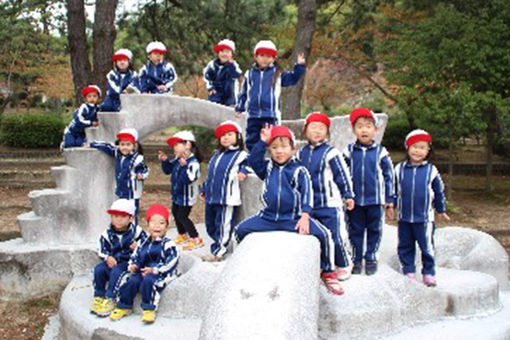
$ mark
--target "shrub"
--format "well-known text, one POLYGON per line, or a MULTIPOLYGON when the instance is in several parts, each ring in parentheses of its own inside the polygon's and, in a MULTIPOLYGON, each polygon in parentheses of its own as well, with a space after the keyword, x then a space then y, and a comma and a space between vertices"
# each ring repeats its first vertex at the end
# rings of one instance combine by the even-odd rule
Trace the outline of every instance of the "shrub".
POLYGON ((410 132, 410 127, 405 115, 399 114, 395 114, 389 116, 387 125, 384 134, 382 145, 391 150, 405 150, 404 143, 406 135, 410 132))
POLYGON ((38 114, 6 115, 2 118, 0 126, 0 143, 10 146, 17 147, 35 148, 44 147, 54 147, 58 146, 62 140, 63 131, 66 126, 61 116, 53 113, 54 114, 38 114))

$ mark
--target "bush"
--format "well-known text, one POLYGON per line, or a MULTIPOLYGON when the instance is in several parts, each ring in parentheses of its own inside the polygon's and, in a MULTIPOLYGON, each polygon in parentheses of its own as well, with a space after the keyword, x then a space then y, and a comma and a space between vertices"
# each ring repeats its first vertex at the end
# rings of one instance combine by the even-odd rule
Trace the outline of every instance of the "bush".
POLYGON ((405 115, 399 114, 389 115, 387 126, 385 130, 382 145, 391 150, 405 150, 404 142, 406 136, 410 131, 410 127, 405 115))
POLYGON ((54 147, 59 146, 61 141, 65 124, 61 116, 57 114, 31 114, 13 115, 6 115, 2 118, 0 126, 0 143, 10 146, 17 147, 35 148, 44 147, 54 147))

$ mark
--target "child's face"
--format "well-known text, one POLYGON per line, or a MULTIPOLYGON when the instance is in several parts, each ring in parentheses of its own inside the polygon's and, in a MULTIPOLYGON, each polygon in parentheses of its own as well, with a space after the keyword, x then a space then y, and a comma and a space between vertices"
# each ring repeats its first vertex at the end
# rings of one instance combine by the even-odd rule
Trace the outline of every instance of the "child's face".
POLYGON ((273 140, 269 146, 269 152, 272 160, 279 164, 284 164, 292 157, 294 153, 294 149, 291 142, 289 138, 285 137, 278 137, 273 140))
POLYGON ((408 153, 411 163, 416 164, 420 164, 424 161, 428 154, 430 149, 429 146, 428 142, 422 141, 421 141, 411 145, 408 149, 408 153))
POLYGON ((371 144, 377 132, 377 128, 374 123, 372 119, 364 117, 359 117, 356 121, 353 128, 354 133, 359 141, 363 144, 371 144))
POLYGON ((128 225, 132 222, 133 219, 132 216, 128 215, 116 214, 112 214, 111 217, 111 222, 114 229, 114 230, 119 231, 123 231, 127 230, 128 225))
POLYGON ((174 155, 177 157, 181 157, 185 155, 190 150, 191 146, 192 145, 188 142, 180 142, 173 145, 173 147, 174 155))
POLYGON ((218 52, 218 59, 219 59, 221 63, 225 63, 232 59, 233 55, 232 50, 227 49, 223 49, 218 52))
POLYGON ((271 65, 274 61, 275 59, 273 56, 265 54, 257 54, 259 55, 255 55, 255 60, 257 64, 260 68, 264 69, 271 65))
POLYGON ((128 59, 126 59, 116 60, 115 64, 118 70, 122 71, 126 71, 129 67, 129 63, 128 59))
POLYGON ((325 140, 328 134, 328 128, 324 123, 318 122, 312 122, 307 125, 305 132, 306 137, 310 144, 314 145, 325 140))
POLYGON ((165 220, 163 216, 159 215, 153 215, 149 221, 148 224, 147 229, 152 239, 154 239, 161 238, 165 236, 169 226, 168 222, 165 220))
POLYGON ((221 146, 225 148, 229 148, 231 146, 236 144, 237 142, 237 133, 233 132, 227 132, 220 138, 220 142, 221 146))
POLYGON ((163 54, 159 52, 152 52, 149 54, 149 58, 152 63, 156 65, 160 63, 160 62, 164 60, 164 54, 163 54))
POLYGON ((135 146, 132 142, 128 141, 120 141, 119 144, 119 151, 120 151, 122 155, 126 156, 133 153, 135 148, 135 146))
POLYGON ((94 105, 98 103, 99 99, 99 95, 95 92, 91 92, 87 94, 84 99, 86 100, 84 101, 88 104, 94 105))

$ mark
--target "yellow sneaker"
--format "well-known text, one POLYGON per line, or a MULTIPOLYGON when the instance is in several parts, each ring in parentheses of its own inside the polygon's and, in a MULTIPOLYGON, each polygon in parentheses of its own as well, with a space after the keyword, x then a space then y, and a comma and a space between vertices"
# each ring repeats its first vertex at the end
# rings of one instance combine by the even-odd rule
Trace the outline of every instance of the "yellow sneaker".
POLYGON ((110 316, 110 320, 115 321, 119 320, 124 317, 132 313, 132 309, 122 309, 116 308, 111 312, 110 316))
POLYGON ((184 250, 189 251, 199 248, 203 246, 204 246, 203 240, 199 237, 195 238, 190 238, 186 244, 183 247, 184 250))
POLYGON ((186 234, 178 234, 176 238, 174 240, 175 244, 182 244, 186 242, 189 238, 186 234))
POLYGON ((97 314, 105 299, 102 297, 94 297, 93 300, 92 305, 90 311, 91 313, 96 314, 97 314))
POLYGON ((142 321, 146 323, 152 323, 155 321, 156 315, 156 311, 154 310, 144 310, 143 312, 142 321))
POLYGON ((109 299, 104 299, 103 303, 102 304, 97 311, 96 315, 97 314, 99 316, 105 317, 111 314, 111 313, 115 308, 116 305, 115 302, 109 299))

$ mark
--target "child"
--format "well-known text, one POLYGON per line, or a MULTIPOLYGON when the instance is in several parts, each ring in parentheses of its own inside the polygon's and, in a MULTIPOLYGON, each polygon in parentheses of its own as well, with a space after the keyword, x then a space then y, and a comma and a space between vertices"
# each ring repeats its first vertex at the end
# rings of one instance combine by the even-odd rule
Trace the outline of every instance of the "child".
POLYGON ((98 108, 97 105, 102 92, 97 85, 88 85, 81 90, 82 97, 84 98, 85 103, 80 106, 73 114, 73 119, 65 129, 61 149, 72 147, 80 147, 85 144, 86 140, 85 128, 99 125, 97 115, 98 108))
POLYGON ((347 280, 350 276, 350 266, 348 254, 345 249, 341 231, 345 229, 345 221, 342 198, 346 200, 347 210, 352 210, 354 206, 354 195, 349 170, 339 151, 328 143, 326 139, 329 133, 330 121, 329 117, 322 113, 314 112, 307 115, 304 130, 308 143, 299 150, 299 158, 303 166, 307 168, 311 175, 313 190, 313 209, 310 216, 320 222, 330 230, 335 244, 335 263, 339 280, 347 280))
POLYGON ((166 237, 166 233, 169 227, 169 212, 163 205, 151 205, 146 212, 146 219, 148 223, 147 229, 149 233, 149 237, 143 242, 138 245, 129 262, 128 270, 131 274, 127 282, 120 287, 119 300, 117 307, 110 315, 111 320, 116 321, 129 314, 132 313, 133 304, 136 294, 140 292, 142 300, 141 306, 143 310, 142 322, 151 323, 155 321, 158 301, 161 292, 166 286, 169 283, 177 277, 177 268, 180 255, 175 244, 170 238, 166 237))
POLYGON ((377 273, 377 253, 382 235, 382 229, 384 222, 384 206, 389 219, 393 218, 393 167, 388 151, 383 147, 373 141, 377 131, 375 115, 368 108, 357 108, 351 112, 350 119, 354 133, 357 139, 355 143, 347 146, 343 153, 350 170, 353 181, 355 196, 355 206, 353 210, 347 212, 349 224, 349 235, 353 249, 353 274, 360 274, 362 269, 362 259, 365 258, 365 271, 368 276, 377 273), (363 257, 365 232, 367 241, 366 251, 363 257))
POLYGON ((219 261, 223 260, 226 253, 228 245, 231 239, 233 228, 235 224, 235 207, 241 205, 241 197, 239 185, 239 181, 243 181, 246 177, 247 172, 245 168, 245 162, 248 154, 243 150, 242 131, 239 125, 232 121, 226 121, 216 128, 215 133, 219 145, 218 149, 213 155, 209 163, 208 174, 207 178, 203 184, 201 193, 199 197, 206 201, 205 214, 206 226, 208 234, 214 241, 211 245, 211 250, 212 256, 203 258, 208 261, 219 261))
POLYGON ((132 52, 128 49, 120 49, 112 56, 113 64, 114 62, 113 69, 107 75, 107 90, 106 97, 100 108, 100 111, 119 112, 121 104, 120 99, 120 94, 131 92, 140 92, 137 88, 138 84, 137 76, 133 69, 131 62, 132 60, 132 52))
POLYGON ((228 106, 235 106, 238 93, 238 80, 241 76, 242 72, 237 63, 233 58, 233 54, 235 53, 235 43, 228 39, 224 39, 214 46, 214 52, 217 53, 217 58, 208 63, 203 72, 208 92, 208 100, 217 103, 228 106))
POLYGON ((143 93, 156 93, 160 94, 165 93, 172 93, 174 84, 177 80, 177 74, 172 64, 164 60, 164 56, 167 52, 165 45, 160 42, 156 41, 148 44, 146 48, 147 58, 149 59, 146 65, 141 68, 139 74, 139 90, 143 93))
POLYGON ((337 278, 337 274, 334 270, 334 244, 329 230, 319 222, 309 216, 312 210, 311 204, 313 199, 310 176, 307 170, 293 157, 295 149, 295 140, 291 131, 284 126, 275 126, 262 129, 260 139, 254 147, 248 158, 248 163, 253 169, 259 178, 264 181, 262 197, 263 208, 259 213, 241 222, 236 228, 236 235, 239 243, 251 232, 279 231, 298 232, 302 234, 311 234, 319 240, 321 247, 321 264, 322 272, 321 277, 328 290, 337 296, 343 294, 343 290, 337 278), (271 160, 264 160, 265 148, 269 149, 271 160))
POLYGON ((136 130, 128 128, 120 131, 117 135, 117 140, 115 144, 95 141, 91 142, 90 146, 99 150, 110 156, 115 158, 115 168, 116 188, 115 193, 118 198, 132 199, 135 203, 135 224, 138 224, 138 219, 139 201, 141 197, 143 189, 143 181, 146 180, 149 174, 149 170, 144 161, 142 146, 138 141, 138 134, 136 130))
POLYGON ((250 151, 260 138, 260 130, 267 124, 273 125, 280 123, 281 117, 279 98, 280 97, 281 87, 284 87, 296 85, 305 72, 306 68, 304 54, 299 54, 293 72, 283 72, 275 62, 277 51, 276 47, 273 42, 266 40, 262 40, 257 43, 254 50, 255 62, 254 66, 249 70, 245 74, 244 80, 236 109, 236 117, 240 119, 242 112, 247 111, 248 115, 246 131, 246 147, 250 151))
POLYGON ((179 235, 176 238, 176 244, 186 243, 183 248, 186 250, 191 250, 204 246, 203 241, 199 236, 194 224, 189 218, 192 207, 197 201, 199 191, 198 180, 201 174, 200 169, 200 164, 202 157, 195 143, 195 138, 192 132, 188 131, 180 131, 167 140, 167 144, 173 149, 175 158, 169 160, 167 155, 161 151, 158 152, 158 157, 161 162, 163 172, 171 177, 172 214, 176 222, 179 235))
POLYGON ((96 266, 94 270, 94 297, 91 312, 101 316, 107 316, 114 309, 119 287, 127 271, 128 262, 134 249, 138 243, 142 243, 147 238, 147 234, 138 226, 133 223, 133 218, 135 211, 133 201, 124 199, 120 199, 115 201, 107 211, 111 216, 111 224, 102 234, 99 241, 99 255, 103 261, 96 266))
POLYGON ((407 151, 407 160, 398 164, 395 169, 396 196, 399 213, 398 218, 398 255, 403 268, 403 273, 412 280, 416 280, 415 267, 415 245, 417 241, 422 253, 422 271, 424 284, 428 286, 436 286, 434 251, 434 232, 435 228, 434 217, 434 209, 445 219, 449 221, 449 217, 446 213, 445 199, 443 189, 443 183, 436 167, 426 160, 430 150, 431 137, 426 131, 417 129, 409 133, 404 141, 407 151))

